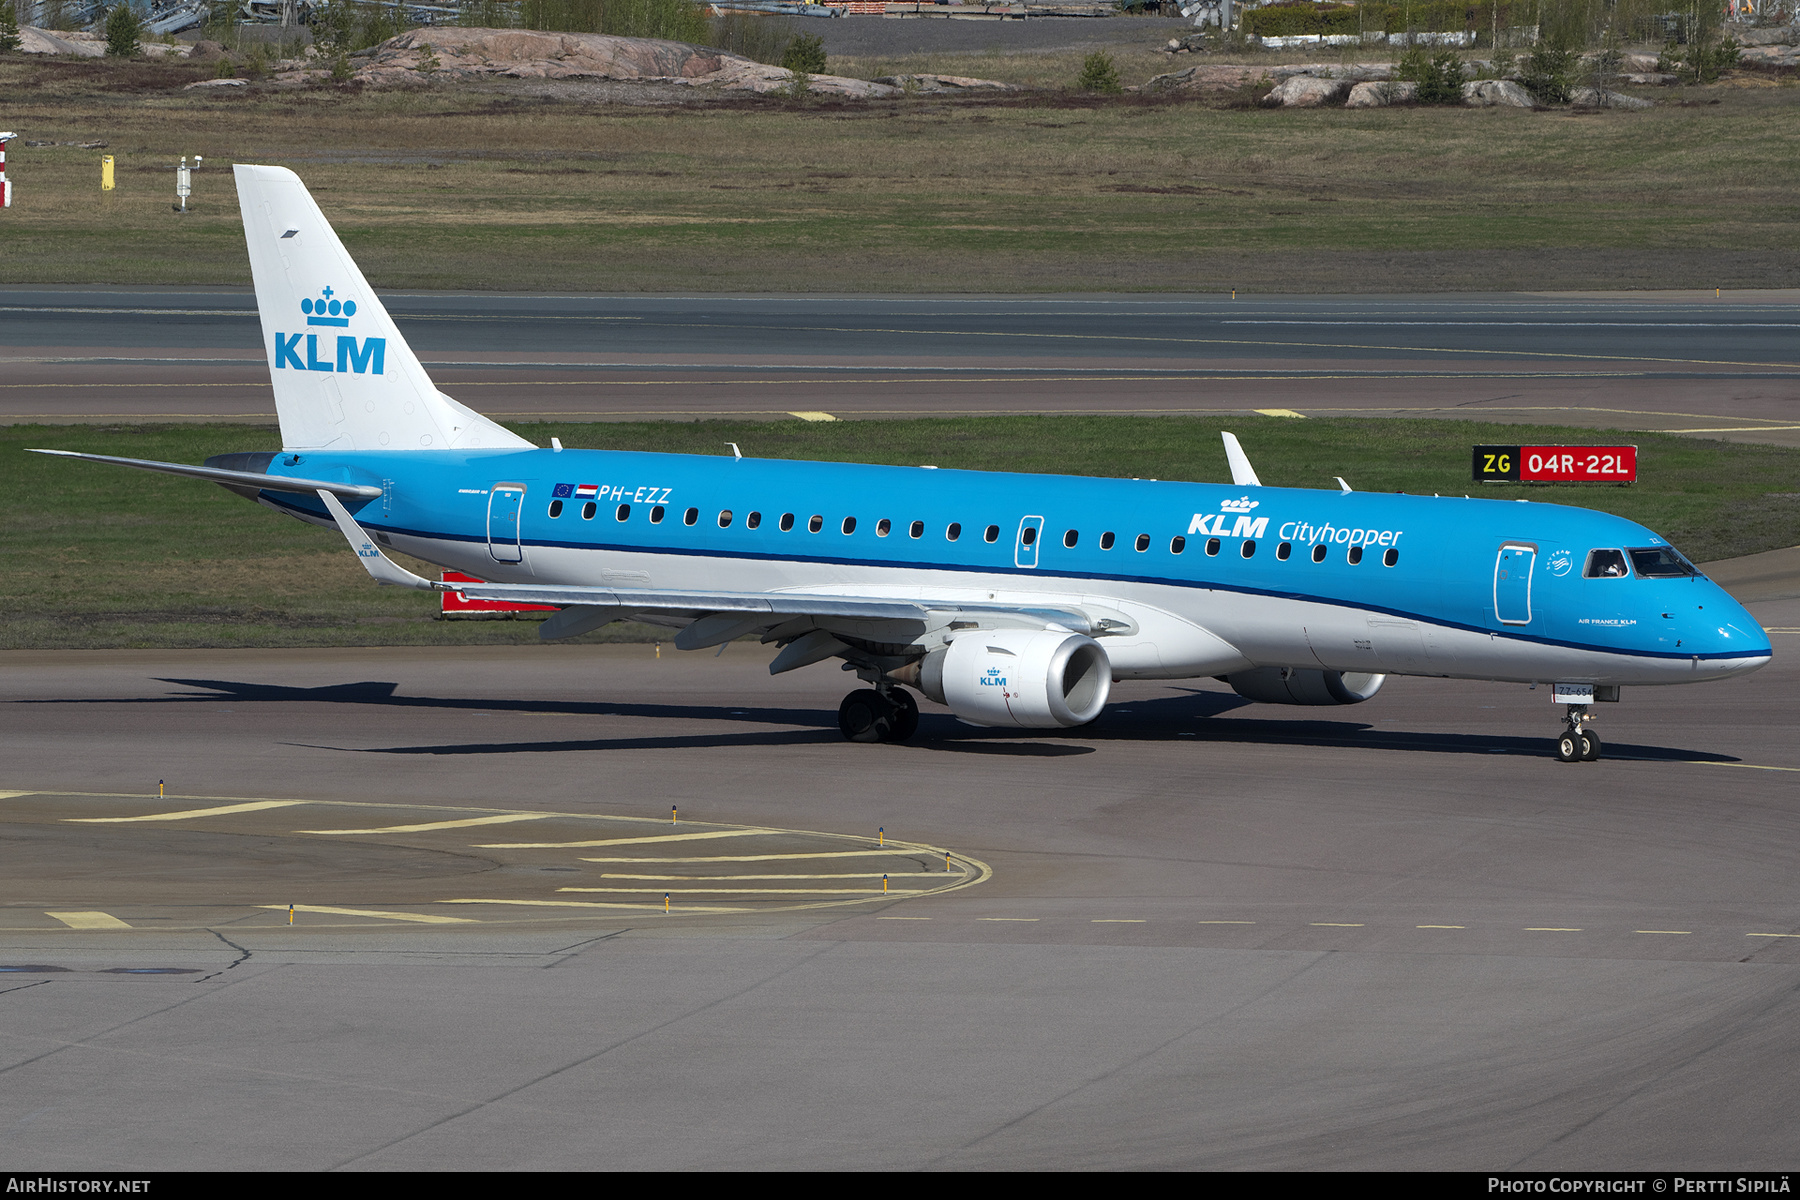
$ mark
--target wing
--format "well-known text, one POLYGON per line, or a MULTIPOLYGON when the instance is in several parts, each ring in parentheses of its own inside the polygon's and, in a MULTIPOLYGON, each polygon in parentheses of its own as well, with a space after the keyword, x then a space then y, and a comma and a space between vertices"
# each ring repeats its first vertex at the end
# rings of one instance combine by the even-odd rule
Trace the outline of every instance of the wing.
POLYGON ((573 637, 617 620, 636 619, 680 629, 673 641, 679 649, 703 649, 755 634, 781 648, 770 668, 772 675, 838 656, 859 669, 882 671, 914 660, 960 631, 981 628, 1058 628, 1095 637, 1135 634, 1138 624, 1123 613, 1087 604, 1030 606, 995 603, 950 602, 866 594, 700 590, 665 591, 555 584, 445 583, 430 581, 392 562, 333 494, 320 488, 318 494, 361 562, 377 583, 461 594, 465 597, 560 606, 562 610, 542 623, 539 637, 550 640, 573 637))

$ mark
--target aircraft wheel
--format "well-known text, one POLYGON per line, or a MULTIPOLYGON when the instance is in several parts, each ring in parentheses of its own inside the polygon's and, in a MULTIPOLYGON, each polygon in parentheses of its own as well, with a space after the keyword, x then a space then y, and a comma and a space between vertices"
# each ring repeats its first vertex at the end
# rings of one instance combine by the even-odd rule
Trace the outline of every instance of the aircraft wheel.
POLYGON ((852 742, 871 743, 887 740, 894 723, 895 705, 873 689, 860 689, 851 693, 840 703, 839 724, 844 737, 852 742))
POLYGON ((916 702, 909 692, 897 688, 887 696, 894 706, 894 715, 888 741, 903 742, 908 740, 916 733, 919 722, 919 710, 916 702))
POLYGON ((1581 761, 1588 762, 1596 761, 1600 758, 1601 748, 1601 742, 1598 736, 1590 730, 1583 730, 1581 736, 1583 744, 1580 757, 1581 761))
POLYGON ((1556 742, 1556 757, 1559 762, 1569 763, 1580 761, 1583 749, 1583 738, 1571 730, 1562 734, 1556 742))

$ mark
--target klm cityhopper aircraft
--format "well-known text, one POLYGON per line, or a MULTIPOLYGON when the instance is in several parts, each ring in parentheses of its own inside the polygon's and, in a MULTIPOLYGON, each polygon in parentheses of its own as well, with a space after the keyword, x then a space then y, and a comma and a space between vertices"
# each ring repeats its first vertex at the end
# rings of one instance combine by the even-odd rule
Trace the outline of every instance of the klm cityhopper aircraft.
POLYGON ((560 607, 540 628, 543 639, 569 638, 622 618, 669 626, 680 649, 710 648, 753 633, 775 647, 773 674, 837 657, 867 685, 842 702, 839 725, 851 741, 905 740, 918 725, 911 687, 974 725, 1011 728, 1079 727, 1102 712, 1113 680, 1218 677, 1251 701, 1309 705, 1358 704, 1377 693, 1389 673, 1547 684, 1567 712, 1556 755, 1565 762, 1598 758, 1588 705, 1618 698, 1621 687, 1716 680, 1752 671, 1770 661, 1770 638, 1749 614, 1651 530, 1611 515, 1549 504, 1262 487, 1233 436, 1225 434, 1233 486, 539 448, 438 391, 297 176, 284 168, 246 165, 234 168, 285 449, 215 457, 202 467, 88 455, 76 456, 205 479, 297 519, 340 529, 376 582, 560 607), (445 585, 421 578, 387 558, 388 548, 493 582, 445 585))

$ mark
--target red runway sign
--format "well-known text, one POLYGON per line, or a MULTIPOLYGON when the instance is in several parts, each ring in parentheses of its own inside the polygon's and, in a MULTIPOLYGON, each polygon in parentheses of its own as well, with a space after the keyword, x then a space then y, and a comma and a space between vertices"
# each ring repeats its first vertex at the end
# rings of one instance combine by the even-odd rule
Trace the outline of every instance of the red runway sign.
POLYGON ((1476 482, 1634 482, 1637 477, 1637 448, 1633 446, 1507 446, 1480 445, 1473 447, 1472 476, 1476 482))

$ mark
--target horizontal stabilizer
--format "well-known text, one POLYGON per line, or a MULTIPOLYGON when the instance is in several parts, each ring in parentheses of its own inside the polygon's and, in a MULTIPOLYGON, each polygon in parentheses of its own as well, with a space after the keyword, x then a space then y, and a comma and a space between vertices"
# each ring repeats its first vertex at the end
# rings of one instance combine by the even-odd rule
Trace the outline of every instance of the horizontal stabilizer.
POLYGON ((302 493, 327 492, 335 495, 366 499, 380 496, 383 492, 379 487, 269 475, 258 473, 50 449, 33 449, 29 452, 81 459, 194 478, 234 486, 277 491, 302 493))
POLYGON ((355 520, 339 500, 330 492, 322 488, 317 492, 365 568, 378 584, 403 586, 419 590, 443 590, 441 585, 435 584, 409 571, 388 559, 355 520))

